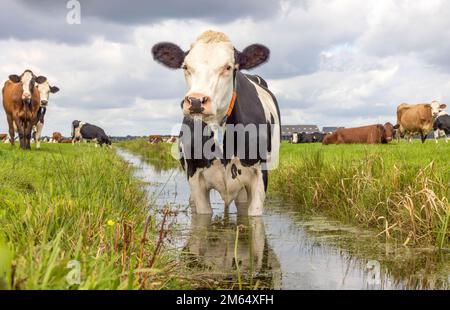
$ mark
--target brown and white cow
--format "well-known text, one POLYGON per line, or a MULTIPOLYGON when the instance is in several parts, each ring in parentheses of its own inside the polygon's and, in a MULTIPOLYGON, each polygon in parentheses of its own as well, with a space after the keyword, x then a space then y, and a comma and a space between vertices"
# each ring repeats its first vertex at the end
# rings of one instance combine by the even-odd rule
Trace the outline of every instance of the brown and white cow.
POLYGON ((323 142, 324 145, 333 144, 371 144, 388 143, 393 140, 394 132, 394 126, 388 122, 383 125, 379 124, 358 127, 352 128, 339 128, 333 133, 325 136, 323 142))
POLYGON ((150 135, 148 139, 148 141, 150 144, 154 144, 161 143, 163 142, 163 138, 159 135, 150 135))
POLYGON ((53 132, 52 137, 53 142, 56 143, 60 143, 60 142, 62 139, 62 134, 59 132, 53 132))
POLYGON ((42 76, 36 77, 31 70, 26 70, 19 76, 14 74, 9 76, 9 80, 6 81, 2 90, 4 110, 7 116, 7 120, 9 128, 10 142, 14 146, 15 127, 19 133, 20 145, 22 149, 31 149, 30 143, 31 139, 31 132, 33 127, 37 122, 37 118, 40 105, 40 96, 36 84, 40 84, 45 82, 46 78, 42 76))
POLYGON ((40 98, 40 108, 38 112, 38 119, 37 123, 35 127, 35 134, 34 136, 36 144, 36 148, 39 149, 40 147, 40 140, 44 123, 44 119, 47 109, 50 93, 55 93, 59 91, 59 88, 55 86, 50 86, 50 85, 46 78, 45 81, 37 85, 37 88, 39 92, 40 98))
POLYGON ((0 141, 5 142, 7 140, 8 136, 8 134, 0 134, 0 141))
POLYGON ((430 103, 414 104, 408 104, 404 103, 399 105, 397 108, 397 123, 394 128, 397 129, 397 139, 400 143, 400 138, 403 134, 407 137, 409 142, 411 142, 413 134, 417 133, 420 134, 422 143, 424 143, 429 132, 433 130, 433 125, 434 121, 442 110, 446 108, 446 105, 435 100, 430 103))

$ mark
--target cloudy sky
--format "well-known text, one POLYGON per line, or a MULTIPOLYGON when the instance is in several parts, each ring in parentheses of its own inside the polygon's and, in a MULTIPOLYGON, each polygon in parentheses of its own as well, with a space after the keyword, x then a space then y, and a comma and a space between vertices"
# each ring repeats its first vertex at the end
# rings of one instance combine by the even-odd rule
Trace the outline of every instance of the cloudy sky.
MULTIPOLYGON (((268 63, 252 71, 264 77, 278 98, 284 124, 305 124, 354 126, 388 121, 395 122, 395 106, 402 102, 430 102, 434 98, 450 104, 450 0, 264 0, 239 0, 217 1, 201 0, 127 1, 133 5, 117 0, 81 0, 81 25, 71 25, 66 22, 68 0, 0 0, 0 78, 6 80, 9 74, 20 74, 28 67, 39 75, 46 75, 51 83, 62 90, 50 98, 44 134, 59 131, 69 136, 71 120, 78 119, 101 125, 111 135, 147 135, 153 133, 168 133, 181 122, 180 100, 186 91, 182 72, 168 70, 153 61, 150 52, 152 45, 161 41, 173 41, 186 50, 201 32, 212 29, 225 32, 240 51, 251 43, 261 43, 271 48, 271 59, 268 63)), ((0 132, 7 132, 6 118, 3 113, 0 119, 0 132)))

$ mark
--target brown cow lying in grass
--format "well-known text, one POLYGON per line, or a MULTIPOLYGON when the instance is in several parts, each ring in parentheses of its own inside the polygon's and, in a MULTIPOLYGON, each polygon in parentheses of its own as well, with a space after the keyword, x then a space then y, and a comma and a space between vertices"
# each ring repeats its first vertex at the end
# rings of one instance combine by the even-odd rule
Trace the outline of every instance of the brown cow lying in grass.
POLYGON ((394 126, 389 122, 383 125, 379 124, 359 127, 353 128, 341 128, 335 131, 334 133, 326 135, 323 141, 323 145, 334 144, 370 144, 389 143, 393 139, 394 133, 394 126))
POLYGON ((7 140, 8 136, 8 134, 0 134, 0 140, 1 142, 5 142, 7 140))
POLYGON ((60 142, 62 138, 62 134, 58 132, 53 132, 52 137, 53 142, 58 143, 60 142))

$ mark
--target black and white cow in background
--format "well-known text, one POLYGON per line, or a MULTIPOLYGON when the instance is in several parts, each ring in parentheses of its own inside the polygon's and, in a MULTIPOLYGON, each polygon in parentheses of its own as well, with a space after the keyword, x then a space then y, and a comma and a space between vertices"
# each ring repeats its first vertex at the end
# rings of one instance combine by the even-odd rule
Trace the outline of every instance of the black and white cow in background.
POLYGON ((433 124, 434 135, 436 143, 438 143, 438 138, 442 136, 446 138, 446 142, 448 143, 448 135, 450 135, 450 116, 447 112, 443 111, 440 111, 435 120, 433 124))
POLYGON ((46 113, 47 107, 49 100, 50 93, 55 93, 59 91, 59 88, 55 86, 50 86, 46 78, 44 82, 36 85, 40 95, 40 102, 41 104, 38 113, 38 121, 34 128, 35 134, 33 135, 36 144, 36 148, 40 149, 41 135, 44 124, 44 118, 46 113))
POLYGON ((72 143, 79 142, 83 140, 88 141, 92 141, 96 142, 95 146, 99 145, 102 146, 105 144, 111 147, 111 141, 102 128, 98 127, 98 126, 83 122, 76 120, 72 121, 72 143))
POLYGON ((267 61, 269 57, 269 50, 264 46, 257 44, 250 45, 241 52, 236 49, 226 35, 220 32, 206 31, 192 44, 190 50, 186 52, 175 44, 165 42, 154 45, 152 49, 153 56, 156 61, 172 69, 183 69, 188 88, 182 104, 184 117, 180 141, 184 165, 191 191, 190 201, 197 214, 212 214, 209 196, 211 189, 217 190, 224 201, 226 211, 231 203, 235 202, 239 213, 246 213, 251 216, 262 216, 268 180, 268 170, 275 168, 277 164, 280 142, 280 115, 277 102, 273 94, 268 90, 266 82, 258 76, 245 75, 239 71, 252 69, 267 61), (219 155, 211 158, 201 151, 200 157, 191 155, 198 152, 199 148, 211 149, 219 155), (242 135, 231 132, 229 128, 258 128, 242 135), (206 135, 195 131, 196 126, 201 129, 206 129, 206 135), (257 147, 256 155, 252 150, 257 147), (214 143, 210 145, 211 138, 214 143))

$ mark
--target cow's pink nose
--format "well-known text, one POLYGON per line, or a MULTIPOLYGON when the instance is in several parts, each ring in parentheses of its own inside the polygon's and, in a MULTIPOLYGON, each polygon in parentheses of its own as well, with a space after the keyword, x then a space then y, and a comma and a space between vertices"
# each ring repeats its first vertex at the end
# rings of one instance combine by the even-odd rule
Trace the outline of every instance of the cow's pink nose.
POLYGON ((209 103, 210 101, 210 97, 202 94, 190 94, 184 98, 185 103, 190 113, 202 113, 205 109, 205 105, 209 103))

